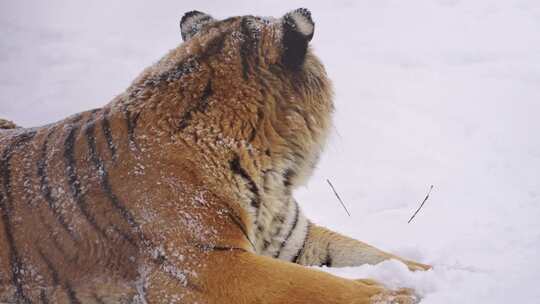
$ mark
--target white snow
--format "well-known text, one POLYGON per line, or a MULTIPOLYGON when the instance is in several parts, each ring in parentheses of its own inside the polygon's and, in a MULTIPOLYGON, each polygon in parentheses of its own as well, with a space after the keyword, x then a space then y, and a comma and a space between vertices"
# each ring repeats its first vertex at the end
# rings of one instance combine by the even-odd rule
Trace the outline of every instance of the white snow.
POLYGON ((243 14, 279 16, 298 7, 309 7, 316 25, 312 46, 325 64, 336 88, 335 130, 318 170, 306 189, 299 191, 297 197, 307 215, 316 222, 402 256, 432 264, 435 269, 426 273, 412 273, 396 262, 330 271, 336 274, 353 278, 374 277, 394 286, 413 286, 423 295, 423 303, 540 303, 540 136, 540 2, 536 0, 460 0, 298 1, 153 1, 55 1, 0 1, 0 115, 21 125, 34 126, 57 120, 76 112, 103 105, 122 92, 137 74, 181 41, 178 21, 185 12, 196 9, 220 18, 243 14), (435 187, 430 198, 411 224, 406 223, 432 183, 435 187), (326 177, 331 180, 353 215, 349 218, 326 183, 326 177))

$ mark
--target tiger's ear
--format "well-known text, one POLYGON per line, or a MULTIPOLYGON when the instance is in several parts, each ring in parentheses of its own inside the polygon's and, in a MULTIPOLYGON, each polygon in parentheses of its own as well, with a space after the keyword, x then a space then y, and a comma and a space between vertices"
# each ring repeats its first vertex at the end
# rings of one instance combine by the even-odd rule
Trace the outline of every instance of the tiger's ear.
POLYGON ((190 11, 184 14, 185 15, 181 18, 180 25, 181 33, 183 41, 188 41, 192 37, 207 23, 215 21, 215 19, 209 15, 195 10, 194 11, 190 11))
POLYGON ((308 44, 313 37, 315 25, 311 17, 310 11, 304 8, 300 8, 285 14, 282 18, 282 28, 283 34, 282 42, 283 46, 282 63, 286 66, 292 69, 298 69, 303 65, 307 51, 308 44))

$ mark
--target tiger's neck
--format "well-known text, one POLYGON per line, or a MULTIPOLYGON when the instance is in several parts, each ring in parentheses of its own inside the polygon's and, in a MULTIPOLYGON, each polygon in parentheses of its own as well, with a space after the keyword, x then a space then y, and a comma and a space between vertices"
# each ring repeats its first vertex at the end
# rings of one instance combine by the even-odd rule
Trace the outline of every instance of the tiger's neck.
MULTIPOLYGON (((140 114, 122 114, 126 119, 130 149, 137 154, 149 150, 156 151, 151 155, 161 155, 163 162, 171 164, 170 168, 163 168, 163 170, 180 171, 173 168, 204 163, 206 166, 195 166, 201 170, 196 173, 208 189, 223 192, 223 187, 230 187, 229 192, 233 199, 246 215, 245 224, 254 251, 260 254, 288 260, 294 259, 307 234, 308 222, 292 195, 293 188, 306 179, 318 156, 307 153, 313 149, 299 150, 287 145, 278 145, 262 140, 265 136, 260 130, 251 142, 238 139, 233 135, 225 131, 206 128, 198 128, 201 122, 194 118, 190 125, 178 130, 165 130, 161 128, 157 119, 140 111, 140 114), (130 128, 135 127, 130 137, 130 128), (223 171, 231 173, 223 175, 223 171)), ((155 165, 157 158, 152 160, 148 165, 155 165)))

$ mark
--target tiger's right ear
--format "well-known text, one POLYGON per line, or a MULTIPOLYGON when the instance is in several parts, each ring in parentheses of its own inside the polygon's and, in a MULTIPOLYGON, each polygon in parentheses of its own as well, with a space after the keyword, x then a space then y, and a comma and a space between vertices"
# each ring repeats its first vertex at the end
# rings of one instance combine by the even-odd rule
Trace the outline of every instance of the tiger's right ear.
POLYGON ((209 15, 199 11, 190 11, 184 14, 185 15, 181 18, 180 25, 181 33, 183 41, 188 41, 192 37, 207 23, 215 21, 215 19, 209 15))
POLYGON ((306 55, 309 43, 313 37, 315 25, 311 17, 310 11, 304 8, 300 8, 284 15, 282 18, 283 36, 282 41, 283 46, 282 63, 286 66, 294 70, 298 69, 303 65, 306 55))

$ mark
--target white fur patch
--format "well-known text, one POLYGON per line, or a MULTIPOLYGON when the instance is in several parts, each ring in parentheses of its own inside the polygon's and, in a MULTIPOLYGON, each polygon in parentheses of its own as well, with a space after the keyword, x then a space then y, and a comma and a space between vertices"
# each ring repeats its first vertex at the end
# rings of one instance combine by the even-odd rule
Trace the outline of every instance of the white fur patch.
POLYGON ((304 36, 308 36, 312 35, 314 30, 314 26, 312 22, 307 18, 300 13, 298 12, 292 12, 290 16, 294 21, 296 25, 297 31, 304 35, 304 36))
POLYGON ((275 230, 279 231, 279 235, 277 235, 271 240, 271 244, 263 251, 261 251, 261 254, 269 256, 275 256, 282 250, 281 246, 287 244, 283 242, 285 242, 294 225, 297 220, 297 203, 292 198, 285 201, 286 206, 285 211, 283 207, 279 208, 280 212, 278 213, 286 219, 280 227, 269 227, 268 231, 269 230, 272 234, 275 230))

